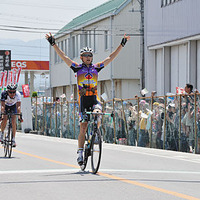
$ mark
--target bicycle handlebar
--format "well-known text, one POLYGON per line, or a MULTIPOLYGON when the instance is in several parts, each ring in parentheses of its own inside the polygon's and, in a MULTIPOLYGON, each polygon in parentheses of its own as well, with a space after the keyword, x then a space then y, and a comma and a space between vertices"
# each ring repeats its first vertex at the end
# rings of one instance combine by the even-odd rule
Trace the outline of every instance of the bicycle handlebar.
POLYGON ((113 117, 114 117, 114 112, 110 113, 106 113, 94 112, 86 111, 85 114, 99 115, 107 115, 113 117))
POLYGON ((19 121, 23 122, 22 113, 13 113, 9 112, 7 113, 0 113, 0 121, 3 120, 2 115, 6 115, 9 116, 7 115, 13 116, 11 115, 16 115, 20 116, 20 117, 19 121))
POLYGON ((0 117, 2 115, 18 115, 22 116, 22 113, 0 113, 0 117))

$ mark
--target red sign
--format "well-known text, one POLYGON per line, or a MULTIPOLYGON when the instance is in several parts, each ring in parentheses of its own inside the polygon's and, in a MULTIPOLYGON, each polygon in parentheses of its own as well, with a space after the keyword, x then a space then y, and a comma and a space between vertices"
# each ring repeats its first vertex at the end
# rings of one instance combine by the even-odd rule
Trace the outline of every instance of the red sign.
POLYGON ((49 70, 49 61, 34 61, 18 60, 12 60, 11 63, 11 68, 14 69, 12 68, 17 68, 21 67, 23 71, 24 70, 49 70))
POLYGON ((30 97, 30 93, 29 86, 27 83, 26 85, 22 85, 23 96, 24 98, 29 97, 30 97))

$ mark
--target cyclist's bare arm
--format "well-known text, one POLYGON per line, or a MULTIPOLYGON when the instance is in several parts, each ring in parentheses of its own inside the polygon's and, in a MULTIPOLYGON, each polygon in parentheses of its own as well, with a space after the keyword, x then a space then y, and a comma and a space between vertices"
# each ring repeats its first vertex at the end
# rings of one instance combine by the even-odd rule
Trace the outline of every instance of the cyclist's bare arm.
MULTIPOLYGON (((121 44, 109 55, 111 56, 109 56, 103 61, 101 62, 105 64, 103 65, 106 66, 111 62, 112 62, 117 55, 118 55, 121 50, 123 46, 121 44)), ((130 36, 126 36, 126 34, 124 34, 124 38, 128 41, 130 38, 130 36)))
POLYGON ((16 103, 17 113, 21 115, 19 116, 18 117, 19 121, 22 122, 23 122, 23 120, 21 112, 21 102, 18 102, 16 103))
POLYGON ((21 112, 21 102, 17 102, 16 105, 17 109, 17 113, 20 114, 21 112))
POLYGON ((5 102, 3 101, 1 101, 1 113, 4 113, 5 111, 5 102))
POLYGON ((71 67, 72 63, 75 63, 75 65, 79 65, 76 63, 67 56, 66 56, 62 50, 55 44, 53 47, 56 52, 65 63, 70 67, 71 67))
MULTIPOLYGON (((76 66, 79 64, 77 63, 72 60, 67 56, 65 54, 57 45, 56 42, 53 46, 53 47, 56 52, 65 63, 70 67, 71 67, 72 63, 75 63, 76 66)), ((46 35, 46 39, 48 40, 49 37, 53 37, 51 34, 51 33, 47 34, 46 35)))

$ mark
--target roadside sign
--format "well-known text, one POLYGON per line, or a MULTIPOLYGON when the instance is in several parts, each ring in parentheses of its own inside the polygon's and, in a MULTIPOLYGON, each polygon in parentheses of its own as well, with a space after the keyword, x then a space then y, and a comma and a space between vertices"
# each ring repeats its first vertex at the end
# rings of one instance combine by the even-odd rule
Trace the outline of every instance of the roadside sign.
POLYGON ((11 70, 11 50, 0 50, 0 71, 9 70, 11 70))

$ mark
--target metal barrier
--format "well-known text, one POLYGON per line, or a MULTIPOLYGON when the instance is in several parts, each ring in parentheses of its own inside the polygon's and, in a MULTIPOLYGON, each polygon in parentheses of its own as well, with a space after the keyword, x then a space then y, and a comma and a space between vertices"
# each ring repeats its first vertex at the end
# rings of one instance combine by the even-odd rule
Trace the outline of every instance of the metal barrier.
MULTIPOLYGON (((101 129, 103 134, 103 140, 108 143, 113 143, 127 145, 147 147, 170 150, 187 152, 200 153, 200 94, 196 94, 189 95, 160 96, 144 97, 139 97, 131 99, 115 99, 104 102, 102 106, 105 112, 110 112, 114 111, 115 115, 113 119, 107 116, 103 116, 101 129)), ((57 137, 62 137, 66 138, 77 139, 79 134, 79 115, 78 102, 46 102, 45 96, 40 98, 32 98, 33 130, 37 131, 40 134, 57 137)))

